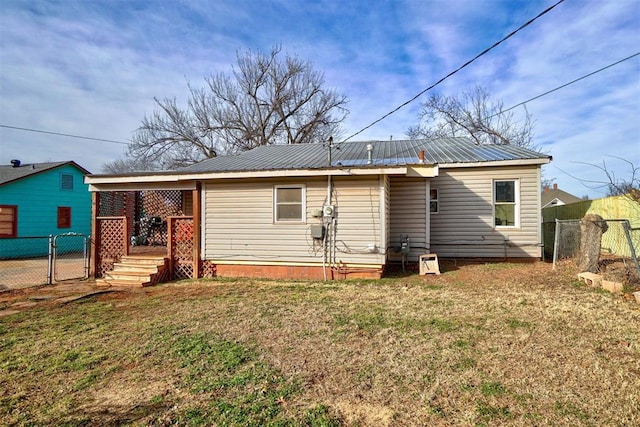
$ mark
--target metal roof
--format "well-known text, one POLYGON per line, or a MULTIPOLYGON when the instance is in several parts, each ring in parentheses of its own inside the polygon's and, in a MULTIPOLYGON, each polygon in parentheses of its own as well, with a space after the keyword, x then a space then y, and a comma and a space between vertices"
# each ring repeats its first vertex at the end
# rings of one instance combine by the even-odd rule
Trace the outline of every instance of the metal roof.
POLYGON ((69 164, 75 166, 85 174, 89 173, 88 171, 72 161, 63 161, 59 162, 34 163, 26 164, 21 164, 15 168, 13 165, 0 165, 0 185, 15 181, 26 177, 69 164))
POLYGON ((442 138, 430 140, 362 141, 335 144, 331 151, 331 166, 328 159, 330 149, 324 144, 271 145, 259 147, 236 155, 222 156, 204 161, 179 170, 182 172, 226 172, 301 169, 320 169, 332 167, 377 167, 414 165, 419 163, 418 153, 423 150, 425 154, 424 164, 435 164, 476 163, 497 161, 537 159, 550 159, 549 155, 510 145, 478 145, 468 138, 442 138), (368 145, 372 146, 372 163, 368 164, 368 145))

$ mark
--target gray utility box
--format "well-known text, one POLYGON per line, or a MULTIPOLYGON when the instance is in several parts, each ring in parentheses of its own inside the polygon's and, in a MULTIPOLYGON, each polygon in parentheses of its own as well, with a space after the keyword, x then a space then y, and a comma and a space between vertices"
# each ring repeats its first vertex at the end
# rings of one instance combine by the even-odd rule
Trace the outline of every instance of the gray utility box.
POLYGON ((310 233, 312 238, 321 240, 324 238, 325 230, 325 226, 323 225, 320 224, 316 225, 311 225, 310 229, 310 233))

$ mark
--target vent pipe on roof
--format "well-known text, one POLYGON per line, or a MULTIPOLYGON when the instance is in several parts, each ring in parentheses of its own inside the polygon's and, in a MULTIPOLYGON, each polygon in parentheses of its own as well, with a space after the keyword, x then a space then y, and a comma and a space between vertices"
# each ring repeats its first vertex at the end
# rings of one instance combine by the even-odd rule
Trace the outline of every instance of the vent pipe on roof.
POLYGON ((419 161, 420 164, 424 164, 425 155, 424 150, 420 150, 418 153, 418 157, 419 161))
POLYGON ((366 148, 367 150, 367 164, 370 165, 373 163, 373 145, 371 144, 367 144, 366 148))
POLYGON ((12 159, 10 162, 12 166, 12 167, 16 168, 20 166, 21 165, 21 161, 17 159, 12 159))

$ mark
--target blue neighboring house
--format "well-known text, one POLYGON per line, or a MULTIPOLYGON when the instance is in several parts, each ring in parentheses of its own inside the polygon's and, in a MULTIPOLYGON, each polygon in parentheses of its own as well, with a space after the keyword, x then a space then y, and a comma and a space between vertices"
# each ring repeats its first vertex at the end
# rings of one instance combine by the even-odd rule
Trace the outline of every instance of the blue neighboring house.
POLYGON ((45 256, 48 250, 48 241, 45 236, 69 233, 90 234, 91 226, 91 210, 92 198, 84 179, 88 171, 72 161, 22 164, 19 160, 12 160, 9 165, 0 165, 0 259, 45 256))

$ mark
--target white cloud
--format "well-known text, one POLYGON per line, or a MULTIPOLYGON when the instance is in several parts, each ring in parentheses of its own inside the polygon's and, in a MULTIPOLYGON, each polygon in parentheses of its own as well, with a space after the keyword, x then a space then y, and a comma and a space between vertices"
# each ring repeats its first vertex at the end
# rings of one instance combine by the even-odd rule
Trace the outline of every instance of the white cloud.
MULTIPOLYGON (((100 1, 68 2, 55 6, 45 2, 0 4, 0 123, 124 141, 129 139, 143 117, 153 111, 153 97, 186 99, 186 80, 198 86, 208 74, 229 71, 238 50, 268 50, 280 42, 285 50, 310 60, 325 75, 327 85, 348 96, 351 113, 345 125, 347 136, 372 122, 428 87, 554 2, 550 0, 522 2, 500 1, 442 1, 369 2, 317 1, 302 5, 292 2, 196 1, 136 3, 100 1)), ((436 88, 436 93, 455 94, 479 84, 486 87, 508 107, 636 52, 640 43, 640 19, 638 0, 622 0, 614 3, 593 1, 565 2, 555 9, 436 88)), ((536 121, 536 141, 555 157, 548 174, 557 177, 560 187, 579 196, 586 192, 599 196, 559 170, 588 180, 601 178, 597 169, 591 170, 580 163, 599 163, 609 155, 640 162, 640 58, 638 57, 526 105, 536 121)), ((102 163, 122 156, 123 146, 0 128, 0 162, 16 157, 24 161, 74 160, 96 173, 102 163)), ((364 132, 354 139, 401 139, 408 128, 416 122, 419 105, 426 95, 364 132)), ((617 176, 624 176, 626 164, 611 160, 617 176)))

